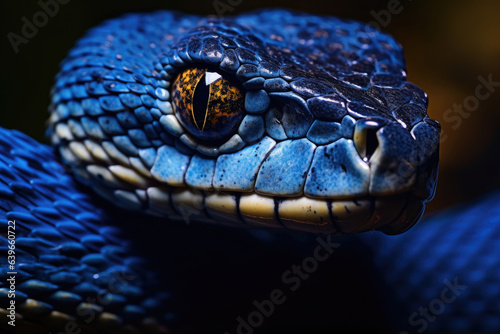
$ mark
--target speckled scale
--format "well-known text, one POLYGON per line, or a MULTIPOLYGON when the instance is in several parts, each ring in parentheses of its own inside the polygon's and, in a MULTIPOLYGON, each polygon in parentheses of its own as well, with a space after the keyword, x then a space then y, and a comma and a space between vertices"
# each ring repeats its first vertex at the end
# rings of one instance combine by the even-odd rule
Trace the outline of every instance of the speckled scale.
POLYGON ((416 124, 422 121, 426 116, 426 108, 417 104, 405 104, 394 111, 394 117, 402 121, 408 128, 412 128, 416 124))
POLYGON ((237 76, 240 80, 245 81, 253 78, 259 75, 259 71, 257 66, 253 64, 242 64, 238 69, 236 73, 237 76))
POLYGON ((266 91, 273 92, 275 92, 286 91, 290 89, 290 85, 286 81, 281 78, 273 78, 265 80, 263 87, 266 91))
POLYGON ((307 103, 309 108, 313 114, 317 119, 329 121, 338 121, 342 119, 347 113, 346 104, 346 100, 340 96, 332 95, 328 95, 326 96, 308 99, 307 103))
POLYGON ((223 58, 220 64, 220 68, 235 71, 239 68, 240 64, 235 53, 233 49, 227 49, 224 53, 223 58))
POLYGON ((290 85, 293 91, 307 98, 325 95, 327 95, 334 92, 334 89, 316 80, 308 79, 300 79, 293 81, 290 85))
POLYGON ((356 75, 350 75, 343 78, 344 81, 353 86, 365 89, 369 87, 370 83, 370 78, 367 76, 354 74, 356 75))
POLYGON ((265 78, 260 77, 256 77, 244 82, 242 86, 246 89, 249 90, 259 90, 263 88, 266 88, 266 90, 269 90, 265 87, 264 87, 266 80, 263 79, 265 78))
POLYGON ((291 140, 280 142, 276 146, 263 162, 256 180, 255 190, 259 193, 272 196, 280 196, 283 194, 290 196, 297 196, 302 194, 304 185, 309 167, 311 163, 316 146, 306 139, 300 139, 298 140, 291 140), (301 155, 301 159, 295 159, 298 151, 301 155))
POLYGON ((311 141, 316 144, 327 144, 335 141, 342 137, 343 133, 342 128, 340 123, 334 122, 327 122, 319 120, 315 120, 307 134, 307 138, 311 141))

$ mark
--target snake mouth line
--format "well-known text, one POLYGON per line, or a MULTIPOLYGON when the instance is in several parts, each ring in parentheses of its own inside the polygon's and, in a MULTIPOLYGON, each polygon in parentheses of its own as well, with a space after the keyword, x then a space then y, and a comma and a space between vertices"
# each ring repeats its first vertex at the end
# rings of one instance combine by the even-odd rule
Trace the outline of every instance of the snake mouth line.
POLYGON ((209 219, 214 223, 232 226, 247 226, 281 228, 317 233, 340 235, 351 234, 374 230, 380 230, 388 234, 398 234, 403 232, 414 224, 420 217, 424 207, 423 201, 409 192, 402 195, 386 196, 369 196, 351 199, 336 200, 332 199, 317 199, 304 196, 289 198, 274 198, 253 193, 196 192, 186 189, 179 189, 170 193, 170 199, 169 203, 185 221, 187 216, 194 215, 193 218, 209 219))
POLYGON ((424 207, 424 201, 410 192, 395 195, 381 196, 366 196, 337 199, 314 198, 303 195, 296 197, 274 197, 262 195, 255 192, 231 192, 195 189, 183 186, 174 187, 155 182, 143 183, 135 177, 127 180, 128 186, 117 187, 116 170, 106 168, 102 166, 92 165, 83 169, 73 168, 76 172, 91 188, 109 201, 126 209, 143 212, 156 216, 188 223, 206 222, 237 227, 259 227, 282 228, 317 233, 340 235, 351 234, 378 229, 388 234, 397 234, 403 232, 414 224, 420 217, 424 207))

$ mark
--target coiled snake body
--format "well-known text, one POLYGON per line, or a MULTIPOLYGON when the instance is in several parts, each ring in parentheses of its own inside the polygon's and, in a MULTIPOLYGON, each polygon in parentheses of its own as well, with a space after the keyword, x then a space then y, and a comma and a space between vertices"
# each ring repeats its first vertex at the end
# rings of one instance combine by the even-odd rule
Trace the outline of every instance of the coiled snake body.
MULTIPOLYGON (((439 124, 426 115, 427 95, 408 81, 401 48, 391 37, 368 26, 353 22, 274 9, 220 20, 167 12, 130 15, 107 22, 89 32, 64 59, 53 90, 48 135, 63 163, 70 167, 72 176, 109 202, 141 214, 138 221, 154 220, 160 230, 173 221, 206 222, 229 226, 281 228, 334 235, 380 230, 387 234, 399 234, 417 222, 436 190, 439 124)), ((100 203, 72 180, 51 150, 14 131, 2 130, 1 151, 1 184, 2 245, 9 249, 8 223, 16 226, 16 299, 17 323, 25 333, 77 330, 85 332, 163 332, 174 317, 161 275, 146 267, 143 254, 137 251, 137 243, 123 236, 130 227, 130 218, 113 209, 99 209, 100 203)), ((397 280, 403 266, 397 261, 416 261, 402 250, 424 233, 440 233, 443 224, 428 224, 406 237, 399 249, 390 246, 399 242, 379 236, 364 237, 379 253, 376 263, 393 272, 387 280, 395 287, 405 286, 410 292, 419 287, 418 274, 408 286, 397 280)), ((500 328, 494 313, 499 309, 497 304, 482 309, 492 314, 486 327, 473 320, 455 330, 500 328)), ((406 317, 395 316, 390 320, 399 329, 418 325, 398 321, 406 317)), ((8 283, 0 290, 3 301, 10 303, 8 283)), ((493 258, 481 270, 492 270, 499 261, 493 258)), ((309 239, 299 234, 296 247, 306 244, 309 239)), ((420 270, 417 265, 403 272, 407 277, 420 270)), ((296 233, 289 232, 276 238, 296 238, 296 233)), ((454 229, 464 231, 470 219, 454 229)), ((154 264, 162 260, 150 254, 154 264)))

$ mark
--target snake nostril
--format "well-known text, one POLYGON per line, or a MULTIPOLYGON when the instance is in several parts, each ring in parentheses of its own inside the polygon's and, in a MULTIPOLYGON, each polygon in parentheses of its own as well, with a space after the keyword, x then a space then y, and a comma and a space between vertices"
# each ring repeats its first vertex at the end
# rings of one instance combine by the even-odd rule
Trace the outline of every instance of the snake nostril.
POLYGON ((372 128, 368 128, 366 131, 366 143, 365 145, 366 149, 365 156, 362 160, 369 161, 371 157, 377 148, 378 147, 378 143, 377 134, 376 136, 377 129, 372 128))
POLYGON ((359 155, 364 160, 362 161, 368 162, 379 146, 379 142, 377 136, 377 132, 381 127, 383 123, 370 120, 363 120, 356 123, 354 134, 354 143, 359 155))

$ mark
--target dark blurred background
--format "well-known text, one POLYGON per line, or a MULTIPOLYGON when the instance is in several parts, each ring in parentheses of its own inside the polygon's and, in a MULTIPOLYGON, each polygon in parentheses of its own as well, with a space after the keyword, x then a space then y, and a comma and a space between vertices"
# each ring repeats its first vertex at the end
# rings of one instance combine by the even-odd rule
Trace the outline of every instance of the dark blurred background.
MULTIPOLYGON (((498 17, 500 2, 495 0, 473 1, 461 0, 421 1, 401 0, 396 12, 387 17, 388 5, 395 0, 307 1, 261 1, 240 0, 240 4, 226 11, 225 15, 235 14, 264 7, 283 7, 315 13, 331 15, 368 22, 375 21, 378 15, 383 30, 393 35, 404 47, 410 80, 425 90, 430 98, 429 115, 442 124, 445 141, 441 147, 441 160, 438 190, 434 201, 429 204, 427 212, 473 198, 486 191, 500 186, 498 148, 500 141, 499 123, 500 87, 496 87, 494 92, 474 109, 467 118, 461 117, 461 125, 453 129, 458 124, 457 113, 448 113, 448 122, 444 118, 445 112, 456 104, 461 105, 467 97, 474 96, 479 76, 486 78, 491 74, 493 81, 500 81, 500 21, 498 17)), ((31 21, 34 14, 42 8, 34 1, 2 1, 2 75, 0 109, 0 125, 25 132, 39 140, 44 140, 44 124, 48 116, 49 93, 59 63, 78 39, 90 28, 109 18, 115 17, 127 12, 172 9, 185 12, 212 15, 218 14, 213 1, 124 0, 119 2, 90 0, 84 1, 71 1, 59 7, 59 13, 50 19, 27 44, 19 44, 19 51, 16 55, 7 36, 10 31, 21 36, 24 15, 31 21)))

